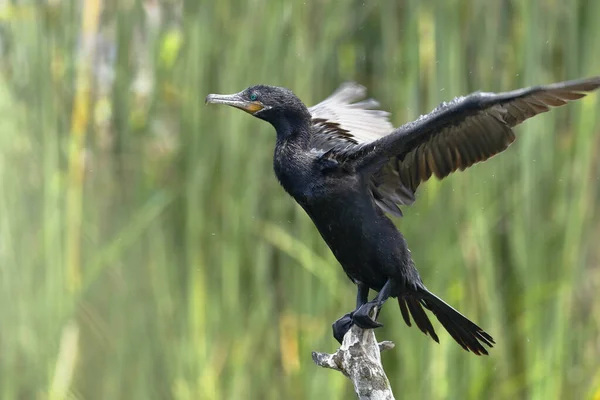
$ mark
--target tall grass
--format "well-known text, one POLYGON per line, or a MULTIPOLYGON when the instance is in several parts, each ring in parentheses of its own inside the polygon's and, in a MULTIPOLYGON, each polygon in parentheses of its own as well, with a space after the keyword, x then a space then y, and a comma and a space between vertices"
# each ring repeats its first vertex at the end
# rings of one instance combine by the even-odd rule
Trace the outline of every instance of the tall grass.
MULTIPOLYGON (((275 135, 269 126, 232 109, 203 106, 207 92, 233 92, 259 82, 291 87, 307 104, 315 104, 346 79, 365 83, 398 125, 453 97, 476 90, 495 91, 599 74, 600 2, 454 0, 449 2, 407 0, 402 2, 206 1, 62 1, 1 6, 0 132, 0 398, 6 399, 257 399, 352 398, 351 385, 341 375, 314 367, 309 351, 335 349, 329 324, 353 306, 354 289, 306 216, 279 187, 270 168, 275 135)), ((444 331, 439 345, 402 322, 395 304, 385 306, 378 338, 396 341, 397 347, 382 359, 398 398, 457 399, 576 399, 600 396, 600 250, 599 96, 594 96, 536 118, 518 128, 518 142, 502 155, 443 181, 430 181, 419 190, 417 203, 399 223, 427 286, 492 333, 498 343, 488 358, 466 354, 444 331)))

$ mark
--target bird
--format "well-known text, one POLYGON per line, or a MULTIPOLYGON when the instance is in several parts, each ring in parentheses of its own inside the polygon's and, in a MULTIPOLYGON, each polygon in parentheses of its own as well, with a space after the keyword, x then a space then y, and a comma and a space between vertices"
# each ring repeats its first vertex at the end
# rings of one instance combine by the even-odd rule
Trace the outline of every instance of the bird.
POLYGON ((465 351, 485 356, 495 343, 492 336, 433 293, 425 286, 415 265, 405 239, 388 215, 402 217, 402 208, 414 204, 418 187, 433 176, 441 180, 457 170, 463 170, 506 150, 516 139, 514 127, 534 116, 582 97, 600 87, 600 76, 531 87, 500 93, 476 92, 442 103, 429 113, 396 128, 389 121, 390 114, 382 109, 376 99, 366 98, 366 88, 355 82, 346 82, 322 102, 308 108, 290 89, 260 84, 234 94, 209 94, 204 102, 232 106, 270 123, 276 131, 273 164, 275 174, 282 187, 306 212, 348 277, 357 287, 356 308, 332 323, 333 336, 339 343, 353 324, 363 329, 373 329, 383 325, 377 320, 382 306, 391 297, 397 299, 403 320, 411 327, 411 318, 421 331, 439 343, 439 339, 425 310, 432 312, 449 334, 465 351), (378 293, 369 301, 371 289, 378 293))

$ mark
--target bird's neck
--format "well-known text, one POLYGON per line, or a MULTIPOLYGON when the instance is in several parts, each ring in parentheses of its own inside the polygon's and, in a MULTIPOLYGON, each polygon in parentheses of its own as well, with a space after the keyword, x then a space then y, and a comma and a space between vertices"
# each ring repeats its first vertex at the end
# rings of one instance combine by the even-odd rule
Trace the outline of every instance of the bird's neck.
POLYGON ((299 150, 309 151, 310 147, 310 135, 311 123, 310 119, 306 119, 293 120, 287 119, 282 121, 278 124, 275 127, 277 134, 277 145, 282 146, 282 145, 291 146, 299 150))

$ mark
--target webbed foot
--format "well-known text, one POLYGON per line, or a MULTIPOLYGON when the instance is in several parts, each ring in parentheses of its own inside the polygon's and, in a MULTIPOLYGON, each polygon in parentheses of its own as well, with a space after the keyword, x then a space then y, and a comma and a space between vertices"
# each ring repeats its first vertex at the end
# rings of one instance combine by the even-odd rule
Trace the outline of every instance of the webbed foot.
POLYGON ((374 300, 363 305, 356 310, 353 315, 352 318, 353 323, 363 329, 375 329, 384 325, 376 321, 379 311, 379 305, 377 300, 374 300))
POLYGON ((343 338, 348 331, 351 327, 353 323, 353 317, 354 311, 346 314, 340 318, 332 324, 333 336, 341 345, 343 341, 343 338))

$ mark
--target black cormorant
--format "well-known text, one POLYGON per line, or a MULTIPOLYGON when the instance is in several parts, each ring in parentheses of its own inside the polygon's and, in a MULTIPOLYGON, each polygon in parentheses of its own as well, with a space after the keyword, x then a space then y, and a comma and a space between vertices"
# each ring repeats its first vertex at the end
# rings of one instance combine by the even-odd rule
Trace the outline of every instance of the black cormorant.
POLYGON ((388 113, 381 110, 375 99, 363 100, 366 89, 355 83, 346 83, 324 101, 308 109, 289 89, 263 85, 253 86, 233 95, 207 95, 206 103, 230 104, 272 124, 277 134, 274 156, 274 170, 282 186, 306 211, 348 276, 358 287, 356 310, 342 317, 333 324, 334 337, 340 342, 353 323, 365 329, 382 326, 376 321, 379 309, 390 296, 397 298, 404 321, 411 326, 410 314, 420 330, 438 342, 438 338, 424 309, 430 310, 454 339, 466 350, 479 354, 488 354, 484 344, 492 348, 494 341, 491 336, 427 289, 419 276, 404 238, 385 213, 402 216, 400 207, 413 204, 418 186, 433 175, 440 179, 458 169, 462 170, 505 150, 516 138, 512 128, 529 118, 576 99, 600 87, 600 77, 585 79, 528 88, 498 94, 478 92, 443 103, 430 113, 395 129, 388 120, 388 113), (368 302, 369 289, 377 291, 376 297, 368 302))

